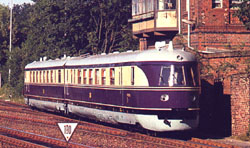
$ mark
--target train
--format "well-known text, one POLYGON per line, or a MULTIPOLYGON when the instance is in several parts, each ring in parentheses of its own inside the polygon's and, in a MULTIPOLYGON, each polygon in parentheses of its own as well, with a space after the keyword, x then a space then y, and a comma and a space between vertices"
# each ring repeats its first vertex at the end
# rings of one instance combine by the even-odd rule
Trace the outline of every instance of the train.
POLYGON ((177 131, 190 130, 197 128, 199 123, 199 100, 200 86, 198 65, 196 57, 189 52, 179 49, 174 49, 172 43, 167 46, 163 46, 155 49, 140 51, 135 51, 117 52, 106 54, 106 53, 95 55, 86 55, 75 57, 64 57, 53 60, 48 60, 42 57, 39 61, 35 61, 26 65, 24 75, 24 95, 25 103, 31 107, 54 112, 61 112, 64 114, 69 114, 114 124, 129 125, 138 125, 146 130, 157 132, 177 131))

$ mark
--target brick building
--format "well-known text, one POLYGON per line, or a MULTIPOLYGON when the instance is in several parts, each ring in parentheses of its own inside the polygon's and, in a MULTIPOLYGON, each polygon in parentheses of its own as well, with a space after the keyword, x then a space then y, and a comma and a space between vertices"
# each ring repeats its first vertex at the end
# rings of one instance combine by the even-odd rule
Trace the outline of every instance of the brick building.
POLYGON ((248 76, 248 69, 250 53, 250 31, 245 29, 244 25, 232 14, 238 9, 231 6, 235 3, 241 3, 243 0, 132 0, 132 18, 128 21, 132 24, 134 37, 139 38, 140 44, 140 50, 153 49, 156 41, 168 41, 173 40, 175 47, 184 48, 193 52, 198 56, 200 60, 202 89, 201 100, 201 128, 221 133, 224 135, 238 135, 246 133, 249 130, 250 118, 249 90, 250 86, 248 76))

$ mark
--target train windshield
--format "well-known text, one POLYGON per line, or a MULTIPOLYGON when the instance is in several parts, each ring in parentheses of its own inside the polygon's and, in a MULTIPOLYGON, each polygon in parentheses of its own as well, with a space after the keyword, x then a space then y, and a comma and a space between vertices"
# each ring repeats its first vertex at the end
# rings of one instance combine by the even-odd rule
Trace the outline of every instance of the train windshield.
POLYGON ((161 69, 160 77, 159 81, 159 85, 162 86, 167 86, 171 87, 176 86, 198 86, 198 79, 197 70, 195 66, 191 66, 175 65, 171 65, 167 66, 162 66, 161 69))

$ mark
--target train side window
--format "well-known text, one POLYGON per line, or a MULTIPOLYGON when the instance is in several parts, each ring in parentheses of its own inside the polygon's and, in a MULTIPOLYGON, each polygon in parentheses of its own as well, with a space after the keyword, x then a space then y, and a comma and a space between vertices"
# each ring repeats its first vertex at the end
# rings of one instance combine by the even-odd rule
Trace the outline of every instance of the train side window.
POLYGON ((199 85, 199 81, 197 79, 198 75, 197 77, 197 72, 195 67, 188 67, 186 68, 187 70, 186 69, 187 73, 186 71, 187 76, 186 74, 187 78, 187 85, 190 86, 198 86, 199 85))
POLYGON ((71 73, 71 84, 74 84, 74 70, 72 68, 71 73))
POLYGON ((92 69, 89 69, 89 84, 91 85, 93 82, 92 73, 92 69))
POLYGON ((99 69, 95 69, 95 84, 99 84, 99 78, 100 80, 99 76, 100 77, 99 73, 99 69))
POLYGON ((184 70, 184 66, 176 66, 174 67, 174 71, 173 75, 170 75, 170 77, 173 76, 173 82, 174 86, 186 86, 186 82, 184 70))
POLYGON ((73 70, 71 68, 70 73, 70 84, 73 84, 73 70))
POLYGON ((58 83, 61 83, 61 70, 58 70, 58 83))
POLYGON ((51 83, 53 83, 54 82, 53 77, 53 70, 51 70, 51 83))
POLYGON ((30 71, 30 82, 33 82, 33 73, 34 72, 30 71))
POLYGON ((194 76, 194 72, 192 68, 191 69, 191 73, 192 79, 194 86, 196 86, 195 77, 194 76))
POLYGON ((74 74, 73 78, 74 76, 73 80, 73 84, 76 84, 77 82, 77 70, 76 69, 72 71, 75 72, 72 74, 74 74))
POLYGON ((66 77, 65 75, 66 79, 66 84, 67 82, 68 84, 69 78, 68 70, 69 72, 68 68, 66 71, 66 77))
POLYGON ((159 85, 162 86, 169 86, 169 82, 171 67, 169 66, 162 66, 160 76, 159 85))
POLYGON ((43 83, 45 83, 45 76, 46 72, 44 70, 43 72, 43 83))
POLYGON ((134 71, 135 73, 135 68, 133 67, 131 67, 131 85, 134 85, 134 78, 135 74, 134 71))
POLYGON ((36 83, 36 71, 34 71, 34 83, 36 83))
POLYGON ((78 69, 78 84, 81 84, 81 69, 78 69))
POLYGON ((87 83, 86 70, 85 68, 83 71, 83 84, 86 84, 87 83))
POLYGON ((46 74, 47 82, 48 84, 49 82, 49 71, 47 71, 47 76, 46 74))
POLYGON ((115 70, 116 69, 112 68, 110 70, 110 85, 114 85, 115 83, 115 70))
POLYGON ((38 83, 38 70, 36 73, 36 83, 38 83))
POLYGON ((39 80, 40 83, 42 83, 42 71, 40 71, 39 80))
POLYGON ((102 83, 100 84, 105 85, 106 85, 106 69, 102 69, 101 77, 102 81, 101 79, 102 83))
POLYGON ((33 79, 34 81, 32 82, 36 83, 36 72, 34 70, 33 75, 33 79))

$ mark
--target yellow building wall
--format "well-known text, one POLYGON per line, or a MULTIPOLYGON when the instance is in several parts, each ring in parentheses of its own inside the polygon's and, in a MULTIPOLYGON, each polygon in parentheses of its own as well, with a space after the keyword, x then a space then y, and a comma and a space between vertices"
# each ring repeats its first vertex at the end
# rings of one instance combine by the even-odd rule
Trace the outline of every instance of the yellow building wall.
POLYGON ((156 26, 157 28, 164 27, 177 27, 177 16, 176 11, 159 11, 158 14, 158 16, 156 20, 156 26))
POLYGON ((149 29, 154 29, 154 20, 148 20, 150 21, 146 21, 135 23, 132 25, 133 29, 133 31, 137 31, 149 29))

